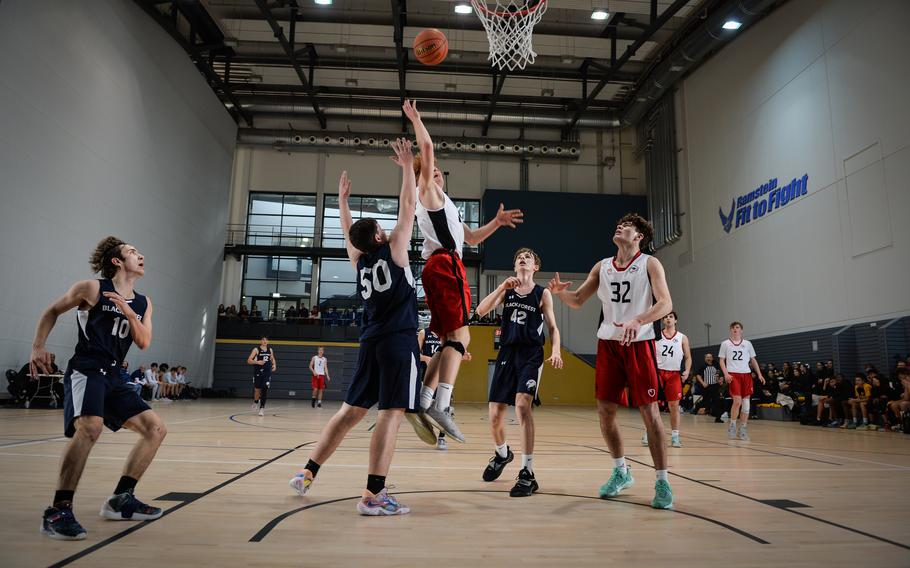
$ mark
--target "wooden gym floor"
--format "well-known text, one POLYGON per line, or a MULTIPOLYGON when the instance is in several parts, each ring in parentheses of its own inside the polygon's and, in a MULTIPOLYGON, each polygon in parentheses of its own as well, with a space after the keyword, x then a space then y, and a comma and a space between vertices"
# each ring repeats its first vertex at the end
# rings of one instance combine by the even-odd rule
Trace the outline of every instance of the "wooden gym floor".
POLYGON ((167 509, 163 518, 151 523, 110 522, 96 516, 101 504, 113 489, 135 434, 104 432, 89 461, 75 500, 77 517, 89 532, 82 542, 55 542, 39 534, 40 515, 52 496, 63 439, 59 410, 0 410, 0 564, 4 566, 316 566, 463 566, 467 565, 658 566, 910 566, 910 435, 833 430, 779 422, 753 422, 750 443, 727 440, 724 427, 709 418, 685 416, 682 427, 683 449, 669 449, 671 482, 676 498, 675 512, 651 510, 654 474, 648 449, 639 445, 642 428, 637 412, 623 412, 620 420, 637 484, 617 500, 596 499, 598 486, 609 476, 612 463, 601 439, 593 408, 544 406, 536 411, 538 439, 534 465, 542 491, 531 498, 511 499, 507 493, 518 470, 518 426, 512 419, 507 432, 517 457, 497 483, 484 483, 479 476, 492 452, 484 405, 458 405, 457 416, 469 441, 441 452, 422 444, 404 422, 388 482, 413 512, 403 517, 369 518, 356 515, 355 504, 365 483, 371 413, 322 469, 312 491, 304 499, 291 492, 286 481, 303 464, 323 425, 339 405, 312 410, 307 402, 275 401, 262 419, 249 411, 249 401, 187 401, 155 406, 169 426, 169 435, 137 490, 138 497, 167 509))

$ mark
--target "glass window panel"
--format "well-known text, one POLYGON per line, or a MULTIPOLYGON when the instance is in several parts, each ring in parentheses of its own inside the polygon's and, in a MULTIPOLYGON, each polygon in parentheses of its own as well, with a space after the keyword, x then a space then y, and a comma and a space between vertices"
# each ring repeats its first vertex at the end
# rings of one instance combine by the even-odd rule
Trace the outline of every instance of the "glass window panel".
POLYGON ((284 194, 284 202, 283 215, 294 215, 315 216, 316 210, 316 195, 289 194, 284 194))
POLYGON ((315 225, 315 217, 284 216, 282 220, 283 229, 283 233, 287 233, 312 235, 315 225))
POLYGON ((310 281, 280 281, 278 284, 278 291, 283 295, 300 296, 307 297, 310 295, 311 285, 310 281))
POLYGON ((265 296, 270 297, 272 293, 276 290, 276 281, 272 280, 245 280, 244 285, 243 294, 248 297, 253 296, 265 296))
POLYGON ((268 272, 267 274, 268 267, 267 258, 265 257, 251 256, 247 258, 244 278, 268 278, 268 272))
POLYGON ((356 283, 350 283, 330 282, 322 283, 321 281, 319 293, 320 302, 327 300, 338 299, 353 299, 356 295, 356 283))
POLYGON ((250 196, 250 214, 271 214, 280 215, 282 212, 282 194, 258 193, 252 193, 250 196))
POLYGON ((356 273, 352 265, 348 260, 336 259, 323 259, 321 262, 320 283, 327 282, 356 282, 356 273))

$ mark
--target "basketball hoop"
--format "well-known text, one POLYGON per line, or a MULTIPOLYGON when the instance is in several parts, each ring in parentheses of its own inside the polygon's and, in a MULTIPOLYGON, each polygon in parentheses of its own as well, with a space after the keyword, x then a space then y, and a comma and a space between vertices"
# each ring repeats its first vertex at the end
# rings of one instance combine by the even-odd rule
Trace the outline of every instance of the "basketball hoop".
POLYGON ((547 8, 547 0, 495 0, 495 8, 489 8, 485 0, 470 0, 487 33, 489 42, 489 58, 493 65, 502 70, 524 69, 528 63, 533 64, 537 55, 532 49, 532 35, 534 26, 540 21, 547 8))

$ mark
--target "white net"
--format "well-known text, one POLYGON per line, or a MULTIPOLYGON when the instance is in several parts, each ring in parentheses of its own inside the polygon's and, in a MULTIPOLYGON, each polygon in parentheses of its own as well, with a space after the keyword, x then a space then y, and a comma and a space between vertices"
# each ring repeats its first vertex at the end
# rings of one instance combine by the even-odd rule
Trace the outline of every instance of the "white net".
POLYGON ((482 22, 488 36, 489 44, 489 58, 492 64, 501 70, 524 69, 528 63, 533 64, 537 54, 533 51, 532 40, 533 28, 541 19, 547 7, 547 0, 497 0, 489 2, 478 0, 470 0, 475 12, 482 22))

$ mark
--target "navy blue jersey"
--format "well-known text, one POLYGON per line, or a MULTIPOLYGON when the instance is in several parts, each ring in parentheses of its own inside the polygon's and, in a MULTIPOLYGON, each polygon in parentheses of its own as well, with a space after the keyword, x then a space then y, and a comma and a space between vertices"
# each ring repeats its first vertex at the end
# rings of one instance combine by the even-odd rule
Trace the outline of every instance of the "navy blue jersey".
MULTIPOLYGON (((133 342, 129 321, 109 298, 104 297, 103 292, 116 292, 113 282, 109 279, 99 279, 100 287, 98 302, 90 310, 77 310, 78 340, 73 357, 70 362, 75 368, 119 366, 125 357, 133 342)), ((146 297, 138 293, 134 293, 134 298, 126 300, 138 318, 141 322, 147 310, 148 303, 146 297)))
POLYGON ((425 333, 423 347, 421 353, 422 355, 431 357, 440 349, 442 342, 438 335, 426 328, 425 333))
POLYGON ((264 362, 266 364, 259 366, 260 365, 255 366, 255 375, 262 377, 269 377, 272 371, 272 358, 273 356, 271 347, 264 351, 261 350, 259 346, 257 346, 255 360, 264 362))
POLYGON ((535 285, 531 292, 526 295, 521 295, 514 289, 507 289, 503 303, 503 311, 501 341, 501 345, 513 345, 517 344, 530 345, 543 345, 545 341, 543 332, 544 322, 541 309, 541 304, 544 288, 539 285, 535 285))
POLYGON ((396 265, 393 260, 390 245, 385 243, 372 253, 362 255, 357 261, 358 294, 364 301, 363 317, 360 340, 368 340, 395 332, 410 331, 416 336, 418 324, 417 304, 415 283, 409 265, 403 268, 396 265))

